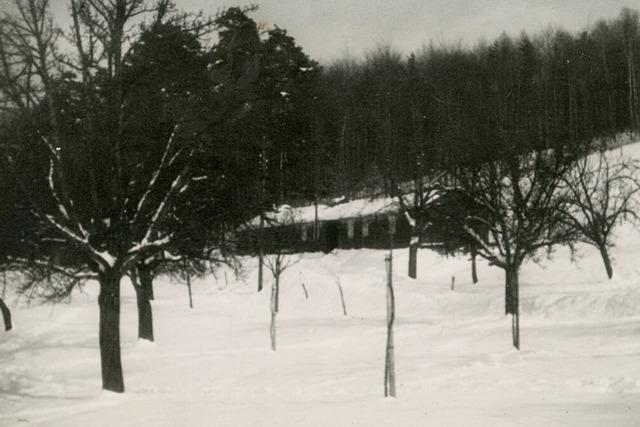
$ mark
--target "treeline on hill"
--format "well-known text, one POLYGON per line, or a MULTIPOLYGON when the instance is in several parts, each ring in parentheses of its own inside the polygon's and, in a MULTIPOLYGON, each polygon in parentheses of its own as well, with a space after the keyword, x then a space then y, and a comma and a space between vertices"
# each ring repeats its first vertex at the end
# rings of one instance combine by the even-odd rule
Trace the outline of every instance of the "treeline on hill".
POLYGON ((523 34, 517 37, 503 35, 493 42, 483 42, 473 48, 431 45, 406 58, 386 45, 368 52, 362 59, 345 59, 325 68, 321 80, 320 137, 330 165, 322 171, 332 192, 362 189, 390 174, 401 180, 409 180, 431 168, 440 168, 455 164, 486 160, 506 151, 579 144, 599 138, 612 138, 620 132, 639 129, 640 95, 637 83, 640 69, 640 26, 637 12, 625 9, 616 20, 598 22, 586 30, 576 34, 550 29, 534 35, 523 34))
MULTIPOLYGON (((580 227, 586 241, 606 252, 612 225, 627 208, 627 201, 608 213, 611 185, 584 195, 605 194, 604 211, 591 211, 596 220, 584 222, 582 190, 591 165, 573 166, 594 139, 609 140, 621 132, 639 129, 640 99, 636 82, 640 68, 640 26, 638 13, 625 9, 617 20, 599 23, 579 35, 553 30, 534 36, 507 37, 469 49, 434 45, 406 58, 387 47, 378 47, 359 60, 345 59, 323 69, 282 28, 261 29, 250 16, 255 7, 225 9, 213 17, 180 13, 170 0, 69 0, 70 29, 62 32, 51 15, 49 0, 14 0, 0 22, 0 270, 19 271, 20 290, 52 299, 67 298, 76 286, 92 278, 99 282, 99 335, 103 388, 121 393, 124 389, 120 351, 120 280, 130 276, 138 297, 140 338, 153 339, 150 303, 156 274, 193 274, 221 262, 232 262, 234 248, 227 240, 228 233, 277 204, 316 200, 320 197, 376 188, 396 197, 415 228, 414 257, 422 230, 432 219, 435 210, 460 237, 454 247, 482 256, 506 271, 505 309, 514 316, 514 344, 518 346, 518 267, 539 248, 575 241, 575 229, 580 227), (444 193, 468 208, 452 212, 440 203, 444 193), (575 189, 573 203, 555 191, 561 186, 575 189), (442 172, 447 170, 459 185, 452 191, 442 172), (404 199, 409 188, 414 197, 404 199)), ((627 165, 606 165, 607 177, 623 176, 619 193, 625 195, 627 165)), ((595 179, 593 189, 610 180, 595 179)))

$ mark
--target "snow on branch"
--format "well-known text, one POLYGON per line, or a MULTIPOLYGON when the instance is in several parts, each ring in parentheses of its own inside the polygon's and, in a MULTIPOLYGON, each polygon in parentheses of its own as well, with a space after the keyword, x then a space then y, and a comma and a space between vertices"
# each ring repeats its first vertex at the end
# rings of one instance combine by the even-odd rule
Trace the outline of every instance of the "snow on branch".
MULTIPOLYGON (((179 174, 175 177, 161 201, 160 201, 151 217, 144 235, 140 242, 132 247, 128 252, 133 255, 152 248, 158 248, 166 245, 170 242, 173 235, 170 234, 160 238, 152 240, 152 237, 157 228, 159 222, 162 217, 171 204, 172 199, 184 188, 186 179, 190 171, 190 167, 187 163, 183 168, 179 174)), ((190 155, 194 152, 192 149, 190 155)))
POLYGON ((416 223, 415 219, 405 210, 404 209, 404 214, 411 228, 414 228, 416 223))
POLYGON ((53 198, 54 198, 57 208, 62 215, 65 219, 70 220, 70 217, 55 188, 54 175, 54 159, 52 158, 49 163, 49 170, 48 179, 49 189, 53 198))
POLYGON ((480 249, 479 254, 497 266, 503 268, 507 265, 506 260, 502 255, 496 254, 482 237, 470 226, 466 224, 461 225, 465 231, 478 245, 480 249))
POLYGON ((62 234, 68 238, 74 243, 82 247, 89 246, 89 243, 87 239, 78 235, 68 228, 57 221, 55 219, 52 215, 46 215, 46 214, 42 216, 47 220, 47 222, 51 225, 62 234))
POLYGON ((164 151, 157 169, 153 173, 145 191, 139 201, 132 222, 133 223, 137 222, 144 209, 147 202, 152 192, 154 191, 160 176, 167 167, 174 162, 181 151, 177 151, 169 160, 169 154, 172 150, 180 124, 176 124, 174 127, 165 147, 164 151))

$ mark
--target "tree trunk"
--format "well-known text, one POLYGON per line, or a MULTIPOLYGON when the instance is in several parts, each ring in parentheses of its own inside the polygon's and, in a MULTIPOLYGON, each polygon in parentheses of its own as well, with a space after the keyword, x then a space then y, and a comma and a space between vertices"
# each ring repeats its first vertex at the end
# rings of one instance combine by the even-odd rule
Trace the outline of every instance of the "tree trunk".
POLYGON ((148 268, 139 268, 138 271, 139 271, 140 283, 141 284, 147 300, 151 301, 154 300, 153 276, 148 268))
POLYGON ((270 305, 271 312, 270 335, 271 347, 272 351, 276 351, 276 327, 277 305, 277 286, 275 281, 272 286, 271 298, 270 305))
POLYGON ((504 295, 505 307, 505 315, 507 315, 511 313, 510 304, 510 295, 512 278, 511 276, 511 272, 507 267, 505 270, 505 291, 504 295))
POLYGON ((606 58, 606 53, 604 44, 601 45, 600 53, 602 61, 604 68, 604 77, 608 95, 607 96, 607 116, 609 127, 614 135, 615 133, 615 119, 614 96, 614 92, 611 83, 609 70, 606 58))
POLYGON ((101 362, 101 366, 103 389, 120 393, 124 392, 124 385, 121 359, 120 340, 120 275, 115 272, 110 272, 101 276, 100 281, 100 293, 98 299, 100 315, 99 328, 99 339, 101 362))
POLYGON ((628 88, 629 92, 628 95, 629 107, 630 123, 633 128, 637 130, 638 122, 637 90, 636 87, 635 68, 633 54, 633 49, 629 40, 628 47, 627 59, 628 65, 627 67, 628 71, 628 88))
POLYGON ((138 339, 145 339, 154 342, 153 330, 152 309, 148 295, 147 286, 141 275, 139 278, 140 283, 134 283, 134 288, 136 292, 136 296, 138 313, 138 339))
POLYGON ((513 290, 513 297, 514 301, 513 304, 513 308, 514 312, 512 316, 512 330, 513 344, 516 349, 520 350, 520 333, 519 310, 519 284, 517 275, 516 271, 513 290))
POLYGON ((604 245, 599 248, 601 255, 602 259, 605 267, 608 278, 611 279, 613 275, 613 271, 610 257, 607 249, 604 245))
POLYGON ((280 274, 278 273, 275 278, 275 312, 278 313, 279 311, 279 282, 280 274))
POLYGON ((471 266, 472 282, 475 284, 479 283, 478 282, 477 269, 477 252, 475 248, 471 248, 471 266))
POLYGON ((280 205, 284 204, 285 196, 284 170, 285 154, 281 148, 279 156, 279 203, 280 205))
POLYGON ((513 304, 513 298, 514 280, 518 281, 517 280, 517 272, 515 271, 513 266, 508 266, 505 269, 505 273, 506 277, 505 282, 505 315, 512 314, 514 313, 513 304))
POLYGON ((4 302, 2 298, 0 298, 0 311, 1 311, 5 327, 5 331, 10 331, 12 328, 11 312, 4 302))
POLYGON ((509 265, 506 269, 507 283, 505 295, 506 295, 506 308, 507 314, 512 314, 512 334, 513 344, 516 349, 520 350, 520 336, 519 313, 519 281, 518 274, 519 266, 515 265, 509 265))
POLYGON ((410 278, 417 279, 417 257, 419 248, 421 241, 421 234, 423 229, 422 224, 419 220, 416 220, 415 226, 413 227, 411 239, 409 247, 409 255, 408 274, 410 278))
POLYGON ((263 277, 264 255, 264 218, 261 214, 260 218, 259 239, 259 246, 258 269, 258 292, 261 292, 263 288, 263 277))
POLYGON ((409 248, 408 274, 410 278, 417 279, 417 256, 419 247, 418 246, 418 241, 412 236, 411 242, 409 248))
POLYGON ((192 294, 191 281, 191 277, 189 272, 187 272, 186 275, 186 282, 188 290, 189 302, 189 306, 192 310, 193 308, 193 301, 192 294))

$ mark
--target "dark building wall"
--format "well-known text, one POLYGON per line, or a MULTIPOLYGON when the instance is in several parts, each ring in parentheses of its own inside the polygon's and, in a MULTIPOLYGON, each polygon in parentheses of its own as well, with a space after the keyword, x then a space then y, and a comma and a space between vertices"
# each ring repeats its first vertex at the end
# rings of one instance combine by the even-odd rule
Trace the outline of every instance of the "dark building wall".
MULTIPOLYGON (((401 215, 395 215, 395 233, 391 237, 389 215, 377 215, 365 217, 358 217, 336 220, 320 221, 317 241, 313 236, 314 224, 310 223, 272 227, 265 227, 263 231, 264 240, 263 245, 264 253, 272 253, 281 250, 296 252, 317 251, 329 252, 335 249, 358 249, 363 248, 382 249, 408 247, 411 235, 411 228, 406 218, 401 215), (353 232, 351 237, 349 231, 349 222, 353 223, 353 232), (365 237, 363 232, 366 222, 368 226, 368 233, 365 237), (303 227, 306 227, 306 240, 303 236, 303 227)), ((237 239, 237 251, 242 254, 257 254, 260 243, 260 233, 258 229, 253 228, 238 232, 237 239)))
MULTIPOLYGON (((297 252, 310 251, 320 251, 329 252, 334 249, 357 249, 362 248, 383 249, 409 247, 412 232, 411 227, 405 215, 395 212, 368 216, 344 218, 337 220, 320 220, 318 238, 314 239, 314 223, 310 223, 264 228, 264 249, 266 253, 285 248, 289 251, 297 252), (395 218, 395 233, 390 233, 390 216, 395 218), (303 239, 302 227, 306 227, 306 239, 303 239), (368 224, 368 233, 364 233, 364 224, 368 224), (349 234, 350 222, 353 232, 349 234)), ((451 213, 459 214, 461 209, 468 212, 476 212, 483 207, 472 204, 459 193, 452 193, 439 198, 429 218, 430 225, 421 237, 422 244, 449 253, 468 249, 473 243, 463 230, 449 219, 451 213)), ((238 249, 242 253, 257 253, 260 241, 258 229, 250 229, 239 233, 238 249)), ((476 232, 482 236, 487 236, 488 232, 486 225, 475 223, 476 232)))

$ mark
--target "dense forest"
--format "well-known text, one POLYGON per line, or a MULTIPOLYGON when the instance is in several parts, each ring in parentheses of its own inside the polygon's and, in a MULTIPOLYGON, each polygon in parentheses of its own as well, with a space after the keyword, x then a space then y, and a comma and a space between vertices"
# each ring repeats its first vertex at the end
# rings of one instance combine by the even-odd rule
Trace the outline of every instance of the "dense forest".
POLYGON ((624 9, 616 20, 600 21, 576 34, 553 28, 531 35, 524 33, 516 37, 504 34, 492 42, 481 42, 470 48, 457 45, 425 45, 406 57, 388 45, 379 46, 357 57, 347 57, 322 66, 305 54, 286 31, 277 27, 267 31, 260 29, 248 11, 228 12, 211 55, 212 80, 227 97, 250 106, 239 115, 221 120, 220 134, 237 146, 236 167, 258 179, 265 187, 260 193, 271 203, 306 203, 320 196, 334 196, 382 188, 389 179, 404 181, 425 175, 431 170, 490 159, 498 153, 564 146, 574 146, 615 139, 625 132, 636 132, 640 123, 640 97, 637 81, 640 70, 640 19, 637 11, 624 9))
POLYGON ((537 34, 512 37, 505 34, 493 42, 483 42, 472 48, 430 44, 405 57, 388 46, 381 46, 365 54, 363 58, 346 58, 324 68, 320 83, 321 103, 318 134, 326 157, 322 173, 324 186, 331 193, 365 188, 391 175, 403 181, 425 175, 426 171, 461 163, 486 160, 506 151, 580 144, 598 139, 609 140, 624 132, 634 132, 638 127, 640 101, 637 83, 640 64, 640 24, 638 11, 624 9, 616 20, 598 22, 576 35, 559 29, 549 29, 537 34))

